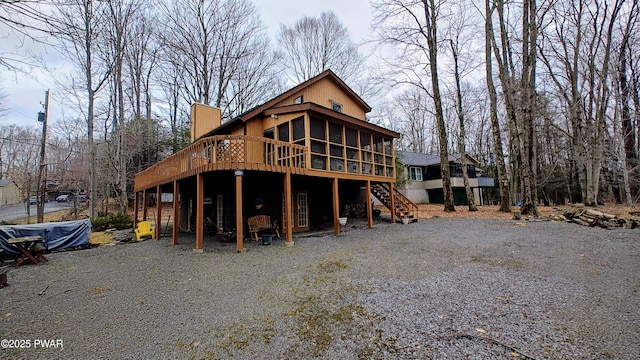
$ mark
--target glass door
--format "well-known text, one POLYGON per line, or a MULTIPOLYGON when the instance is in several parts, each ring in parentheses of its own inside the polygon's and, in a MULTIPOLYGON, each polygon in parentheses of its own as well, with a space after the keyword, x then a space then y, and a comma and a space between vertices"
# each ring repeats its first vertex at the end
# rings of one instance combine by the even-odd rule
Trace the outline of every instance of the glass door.
MULTIPOLYGON (((293 231, 304 231, 309 230, 309 221, 308 194, 305 192, 294 192, 293 195, 292 220, 293 224, 293 231)), ((285 197, 283 193, 282 215, 282 219, 283 229, 287 227, 286 220, 285 212, 286 206, 285 197)))
POLYGON ((305 192, 295 192, 294 195, 295 206, 294 213, 294 231, 303 231, 309 229, 309 223, 308 200, 308 194, 305 192))

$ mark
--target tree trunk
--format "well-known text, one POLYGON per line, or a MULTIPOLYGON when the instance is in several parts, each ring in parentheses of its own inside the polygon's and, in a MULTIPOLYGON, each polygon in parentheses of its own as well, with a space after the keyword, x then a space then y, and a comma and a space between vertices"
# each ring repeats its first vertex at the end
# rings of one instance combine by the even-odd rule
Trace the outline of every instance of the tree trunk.
POLYGON ((492 63, 492 45, 495 41, 492 24, 491 16, 493 11, 490 6, 490 0, 485 0, 485 59, 487 88, 489 93, 490 109, 490 119, 492 128, 493 142, 493 148, 495 156, 498 179, 498 185, 500 193, 500 212, 510 212, 510 192, 506 166, 504 160, 503 145, 500 126, 497 114, 497 93, 493 82, 492 63))
POLYGON ((449 166, 448 151, 448 144, 440 91, 437 64, 437 25, 436 27, 437 11, 435 1, 431 0, 423 0, 427 35, 428 53, 430 69, 433 97, 435 109, 435 114, 438 131, 441 173, 443 183, 444 201, 444 211, 449 212, 455 211, 449 166))
POLYGON ((92 11, 92 4, 90 1, 85 4, 84 33, 85 65, 85 71, 87 91, 87 129, 88 143, 90 155, 89 174, 89 193, 89 216, 91 220, 96 217, 95 211, 96 193, 96 154, 93 136, 94 128, 94 104, 95 92, 93 88, 93 83, 92 79, 93 73, 92 66, 93 58, 92 54, 93 38, 92 20, 93 16, 92 11))
POLYGON ((459 139, 458 143, 461 156, 461 164, 463 176, 463 180, 465 188, 469 211, 477 211, 478 209, 475 202, 475 198, 472 190, 470 186, 467 168, 465 140, 466 135, 465 130, 465 121, 463 109, 461 89, 460 88, 460 80, 458 58, 458 54, 453 41, 450 42, 454 61, 454 72, 457 100, 457 113, 459 121, 459 139))

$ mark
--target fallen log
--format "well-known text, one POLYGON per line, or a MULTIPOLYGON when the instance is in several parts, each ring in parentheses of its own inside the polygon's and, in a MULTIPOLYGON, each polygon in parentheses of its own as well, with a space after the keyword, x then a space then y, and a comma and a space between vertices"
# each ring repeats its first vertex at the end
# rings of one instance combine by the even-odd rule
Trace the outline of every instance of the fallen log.
POLYGON ((574 218, 569 220, 569 221, 580 225, 586 226, 590 226, 590 224, 584 221, 579 218, 574 218))
POLYGON ((596 227, 607 229, 618 227, 622 227, 628 229, 640 228, 640 222, 634 219, 621 218, 615 215, 606 213, 598 210, 592 209, 579 208, 574 211, 566 211, 561 214, 554 214, 549 217, 555 221, 565 221, 578 224, 583 226, 596 227))

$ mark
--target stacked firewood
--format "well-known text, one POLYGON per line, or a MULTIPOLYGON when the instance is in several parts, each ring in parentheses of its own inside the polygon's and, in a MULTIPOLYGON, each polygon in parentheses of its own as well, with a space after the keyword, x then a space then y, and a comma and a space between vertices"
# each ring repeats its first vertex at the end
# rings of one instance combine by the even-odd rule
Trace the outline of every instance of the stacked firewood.
POLYGON ((624 218, 609 214, 594 209, 580 208, 574 211, 566 211, 562 213, 552 215, 550 218, 554 221, 565 221, 591 227, 599 227, 607 229, 617 227, 623 227, 629 229, 633 229, 640 228, 640 222, 631 218, 624 218))

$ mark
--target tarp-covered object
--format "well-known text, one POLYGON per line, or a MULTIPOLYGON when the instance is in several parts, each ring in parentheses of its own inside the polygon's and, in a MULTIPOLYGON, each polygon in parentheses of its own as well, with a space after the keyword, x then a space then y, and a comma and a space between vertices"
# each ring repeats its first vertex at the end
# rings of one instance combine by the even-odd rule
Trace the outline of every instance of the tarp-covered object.
POLYGON ((25 225, 14 225, 0 226, 0 247, 4 250, 3 254, 12 254, 17 255, 21 253, 12 245, 7 243, 7 240, 12 238, 30 236, 40 236, 44 238, 44 246, 50 251, 85 245, 89 244, 91 229, 91 221, 89 219, 85 220, 60 222, 53 222, 25 225))

